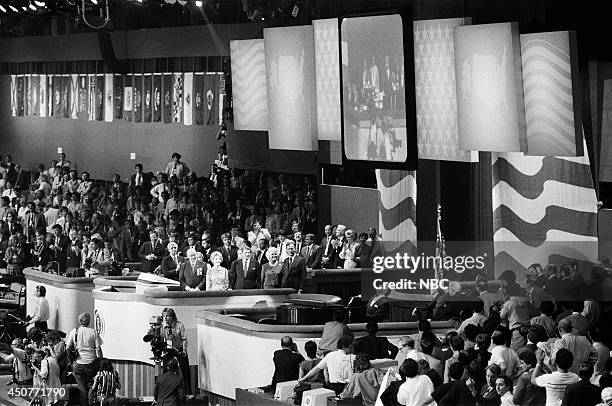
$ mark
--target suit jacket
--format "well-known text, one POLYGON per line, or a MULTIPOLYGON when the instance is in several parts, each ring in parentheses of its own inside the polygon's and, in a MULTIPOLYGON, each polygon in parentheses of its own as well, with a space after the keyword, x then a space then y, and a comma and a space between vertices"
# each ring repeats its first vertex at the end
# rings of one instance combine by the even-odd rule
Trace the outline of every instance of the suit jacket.
POLYGON ((327 254, 328 260, 324 265, 322 260, 325 255, 325 252, 328 242, 336 239, 332 236, 330 237, 325 237, 323 238, 320 246, 319 255, 320 256, 319 261, 321 267, 327 269, 336 269, 336 252, 331 244, 329 245, 327 254))
POLYGON ((37 212, 33 213, 28 211, 24 216, 22 223, 24 233, 28 238, 33 237, 36 229, 40 227, 46 228, 46 222, 43 214, 37 212), (32 227, 29 226, 32 222, 32 227))
POLYGON ((234 246, 230 245, 229 249, 224 246, 221 246, 218 250, 223 256, 223 260, 221 264, 224 268, 229 269, 230 269, 231 265, 238 257, 238 249, 234 246))
POLYGON ((191 263, 188 259, 180 265, 178 269, 179 278, 180 286, 184 289, 187 285, 191 288, 198 288, 201 290, 205 290, 206 284, 206 278, 207 268, 206 263, 200 261, 196 261, 194 267, 192 267, 191 263), (197 275, 199 271, 202 275, 197 275))
POLYGON ((68 248, 71 243, 70 239, 64 235, 60 235, 57 245, 59 249, 57 249, 52 246, 53 255, 53 259, 60 264, 60 273, 66 269, 66 260, 68 252, 68 248))
POLYGON ((260 287, 261 269, 255 258, 250 258, 248 269, 245 276, 243 260, 241 259, 235 260, 231 265, 229 273, 229 285, 232 290, 242 289, 257 289, 260 287))
POLYGON ((22 225, 17 222, 12 222, 9 226, 9 222, 6 222, 6 228, 10 235, 16 234, 18 232, 23 233, 23 229, 22 225))
POLYGON ((154 398, 158 406, 178 406, 184 403, 185 393, 183 379, 179 374, 171 372, 166 372, 157 378, 154 390, 154 398))
POLYGON ((178 271, 179 265, 185 261, 184 257, 180 255, 177 255, 178 265, 170 255, 164 257, 161 264, 161 270, 164 276, 164 277, 175 280, 179 279, 178 271))
POLYGON ((161 265, 162 259, 166 255, 166 251, 162 242, 159 239, 154 248, 153 245, 150 241, 145 242, 141 247, 138 254, 142 262, 141 267, 141 272, 153 272, 157 266, 161 265), (146 256, 152 253, 158 258, 152 260, 147 260, 146 256))
POLYGON ((599 387, 592 384, 587 380, 580 380, 579 382, 567 385, 565 391, 561 406, 571 406, 594 405, 599 403, 602 388, 599 387))
POLYGON ((303 285, 306 277, 306 260, 298 255, 295 255, 293 261, 291 261, 291 258, 287 258, 283 263, 281 270, 282 279, 281 288, 293 288, 297 290, 303 289, 303 285))
MULTIPOLYGON (((72 267, 76 267, 76 268, 80 267, 81 261, 81 242, 77 239, 74 244, 69 239, 66 251, 65 269, 72 267), (77 253, 72 250, 73 246, 76 246, 78 249, 77 253)), ((61 267, 61 262, 60 265, 61 267)))
MULTIPOLYGON (((151 187, 151 179, 149 174, 144 172, 141 174, 143 178, 141 186, 144 192, 148 193, 150 191, 151 187)), ((136 186, 136 174, 132 174, 130 178, 129 186, 130 190, 134 190, 136 186)))
POLYGON ((566 320, 570 321, 572 328, 572 333, 578 335, 585 336, 589 330, 591 326, 591 322, 587 318, 580 314, 573 313, 565 318, 566 320))
POLYGON ((262 251, 261 250, 257 252, 256 257, 256 259, 260 266, 261 267, 265 264, 269 262, 266 256, 267 250, 269 249, 266 249, 262 251))
POLYGON ((298 380, 299 368, 300 363, 305 360, 302 355, 287 349, 282 349, 274 352, 273 359, 275 369, 271 384, 275 387, 276 383, 298 380))
MULTIPOLYGON (((200 242, 196 242, 194 248, 196 251, 204 254, 205 252, 200 242)), ((185 257, 187 257, 187 250, 191 249, 189 248, 191 247, 187 244, 184 245, 182 249, 182 255, 185 257)))
POLYGON ((312 268, 316 269, 320 268, 320 257, 319 252, 320 248, 317 244, 313 244, 308 256, 308 246, 304 246, 300 254, 306 260, 306 264, 307 268, 312 268))

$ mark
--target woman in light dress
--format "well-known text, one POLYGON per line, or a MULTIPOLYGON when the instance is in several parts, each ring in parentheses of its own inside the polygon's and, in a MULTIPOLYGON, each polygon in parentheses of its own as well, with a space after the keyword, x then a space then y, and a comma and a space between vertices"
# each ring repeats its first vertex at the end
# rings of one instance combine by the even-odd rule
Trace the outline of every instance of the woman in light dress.
POLYGON ((354 230, 346 230, 345 235, 347 240, 342 249, 339 255, 341 259, 344 259, 344 269, 353 269, 357 267, 357 261, 360 259, 356 257, 356 252, 359 244, 356 240, 356 236, 354 230))
POLYGON ((278 248, 274 247, 270 247, 266 252, 266 256, 269 262, 262 266, 262 273, 261 277, 262 285, 262 289, 280 288, 281 282, 281 276, 282 264, 283 263, 279 262, 280 252, 278 248))
POLYGON ((223 260, 223 257, 221 253, 217 251, 213 251, 210 256, 210 259, 213 264, 212 266, 209 265, 206 276, 206 291, 220 291, 229 289, 229 279, 228 270, 220 265, 223 260))

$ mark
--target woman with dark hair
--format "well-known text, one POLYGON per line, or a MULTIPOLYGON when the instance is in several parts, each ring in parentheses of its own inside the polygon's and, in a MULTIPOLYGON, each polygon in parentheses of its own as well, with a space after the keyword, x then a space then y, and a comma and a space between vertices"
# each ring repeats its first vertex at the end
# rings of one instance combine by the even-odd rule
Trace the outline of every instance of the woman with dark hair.
POLYGON ((374 406, 376 401, 384 373, 380 370, 373 368, 366 354, 357 354, 353 366, 353 372, 346 386, 340 396, 343 399, 352 399, 361 396, 363 406, 374 406))
POLYGON ((499 396, 496 390, 496 381, 497 377, 501 375, 501 368, 496 364, 490 364, 486 369, 485 375, 486 381, 481 390, 480 394, 482 398, 478 401, 479 406, 498 406, 500 402, 499 396))
POLYGON ((89 394, 90 404, 94 404, 102 406, 111 406, 115 404, 116 396, 116 390, 121 389, 121 385, 117 371, 115 371, 110 360, 103 358, 100 362, 100 366, 99 370, 93 379, 93 383, 89 394))
POLYGON ((171 343, 170 350, 174 350, 182 375, 186 394, 191 394, 189 372, 189 362, 187 354, 187 339, 185 327, 181 322, 177 320, 175 311, 171 308, 164 308, 162 312, 163 323, 162 334, 165 343, 171 343))
POLYGON ((514 404, 521 406, 541 405, 545 404, 546 398, 546 394, 545 389, 531 383, 531 377, 537 362, 535 353, 530 348, 523 348, 516 353, 520 362, 519 364, 522 372, 517 381, 513 394, 513 399, 514 404))
POLYGON ((500 406, 515 406, 512 399, 512 391, 513 387, 511 378, 505 375, 497 377, 496 381, 496 390, 500 398, 501 403, 500 406))

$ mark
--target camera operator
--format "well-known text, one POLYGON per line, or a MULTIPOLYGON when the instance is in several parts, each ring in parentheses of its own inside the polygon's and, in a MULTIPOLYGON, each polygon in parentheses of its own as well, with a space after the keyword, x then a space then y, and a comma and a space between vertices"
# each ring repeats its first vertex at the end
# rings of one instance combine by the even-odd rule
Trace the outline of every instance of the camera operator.
POLYGON ((12 354, 6 358, 5 363, 12 363, 12 369, 13 379, 11 383, 23 386, 28 385, 32 385, 33 379, 29 357, 24 347, 23 342, 20 338, 16 338, 11 342, 12 354))
POLYGON ((103 357, 101 348, 102 340, 93 328, 88 327, 91 320, 89 313, 83 313, 79 315, 79 326, 71 331, 68 337, 67 344, 68 353, 73 355, 71 358, 75 360, 73 364, 73 373, 78 386, 81 406, 88 406, 88 393, 99 367, 99 360, 103 357))
POLYGON ((187 340, 185 328, 183 324, 177 320, 175 312, 172 308, 165 308, 162 314, 163 320, 162 331, 161 329, 162 336, 167 345, 168 355, 172 356, 172 348, 174 351, 177 359, 183 376, 185 391, 187 395, 191 395, 190 385, 189 366, 189 362, 187 354, 187 340))
POLYGON ((35 295, 37 298, 36 304, 34 309, 34 313, 32 316, 28 316, 27 321, 26 328, 29 332, 29 330, 35 327, 43 331, 47 331, 48 328, 47 323, 50 313, 48 300, 46 298, 46 288, 39 284, 36 288, 35 295))

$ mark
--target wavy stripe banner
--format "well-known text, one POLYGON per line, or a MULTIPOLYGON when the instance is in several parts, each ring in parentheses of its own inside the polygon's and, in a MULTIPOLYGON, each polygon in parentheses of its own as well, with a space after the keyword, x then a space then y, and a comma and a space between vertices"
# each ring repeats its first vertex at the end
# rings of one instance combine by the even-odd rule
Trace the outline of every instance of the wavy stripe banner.
POLYGON ((577 51, 575 31, 560 31, 520 35, 523 82, 527 138, 527 154, 543 156, 578 156, 583 154, 582 145, 581 115, 578 103, 574 103, 578 89, 578 78, 577 51))
POLYGON ((268 113, 267 88, 265 64, 265 51, 263 39, 254 39, 252 40, 242 40, 230 41, 230 47, 232 78, 232 87, 234 114, 234 126, 236 130, 268 131, 268 113))
MULTIPOLYGON (((520 279, 522 274, 531 263, 538 262, 545 266, 553 255, 557 255, 582 261, 596 261, 598 253, 597 222, 597 198, 592 178, 588 156, 575 158, 563 157, 537 157, 518 154, 501 154, 493 157, 492 170, 493 187, 492 194, 493 225, 495 250, 495 273, 498 274, 507 268, 513 260, 523 268, 514 269, 520 279)), ((581 147, 586 150, 586 144, 581 147)))
POLYGON ((376 169, 377 186, 379 191, 379 231, 382 237, 384 247, 387 253, 398 252, 413 252, 416 248, 417 243, 416 222, 416 201, 417 197, 416 180, 416 171, 376 169), (409 251, 405 251, 408 246, 409 251))

